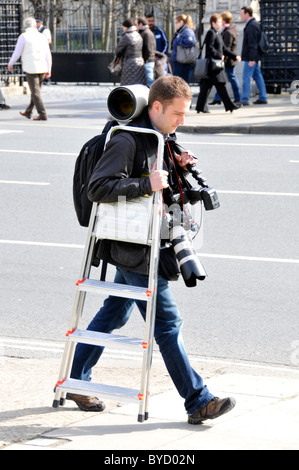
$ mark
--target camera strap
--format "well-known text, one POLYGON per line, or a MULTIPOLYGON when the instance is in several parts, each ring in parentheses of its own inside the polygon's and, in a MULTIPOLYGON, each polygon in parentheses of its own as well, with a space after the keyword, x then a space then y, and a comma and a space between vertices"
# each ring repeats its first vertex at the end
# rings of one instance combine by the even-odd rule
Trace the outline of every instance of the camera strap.
POLYGON ((184 195, 181 181, 180 177, 177 172, 176 169, 176 167, 174 159, 173 154, 170 147, 169 142, 167 142, 167 145, 169 152, 174 168, 174 169, 176 176, 177 181, 181 199, 184 208, 184 195))

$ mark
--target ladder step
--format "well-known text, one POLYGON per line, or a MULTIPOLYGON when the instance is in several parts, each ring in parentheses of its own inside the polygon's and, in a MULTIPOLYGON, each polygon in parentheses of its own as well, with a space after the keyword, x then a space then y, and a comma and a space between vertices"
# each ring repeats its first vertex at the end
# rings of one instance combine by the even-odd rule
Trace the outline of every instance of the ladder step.
POLYGON ((88 396, 95 396, 99 398, 105 398, 115 400, 123 401, 131 403, 140 403, 143 399, 143 395, 140 394, 139 390, 108 385, 100 384, 73 379, 67 379, 55 386, 62 392, 70 393, 88 396))
POLYGON ((83 291, 96 292, 108 294, 112 296, 129 298, 131 299, 149 301, 151 298, 152 293, 146 288, 134 286, 119 284, 111 282, 95 280, 91 279, 83 279, 82 281, 78 281, 76 284, 79 290, 83 291))
POLYGON ((142 339, 111 334, 103 333, 93 331, 77 329, 75 331, 67 335, 69 341, 73 341, 75 342, 95 345, 102 346, 112 346, 118 349, 147 349, 147 344, 142 339))

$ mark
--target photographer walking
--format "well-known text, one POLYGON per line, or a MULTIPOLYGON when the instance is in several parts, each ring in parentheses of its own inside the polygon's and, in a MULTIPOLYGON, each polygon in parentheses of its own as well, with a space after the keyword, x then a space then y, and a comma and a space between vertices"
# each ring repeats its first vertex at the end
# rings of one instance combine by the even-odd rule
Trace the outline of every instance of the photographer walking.
MULTIPOLYGON (((139 117, 132 121, 130 125, 157 130, 163 134, 165 140, 164 159, 165 165, 163 170, 157 170, 155 165, 157 146, 156 137, 150 134, 143 134, 120 131, 112 137, 94 171, 89 184, 89 198, 95 202, 117 202, 120 195, 130 199, 151 194, 156 191, 163 190, 163 198, 167 200, 169 188, 176 193, 183 182, 187 164, 193 164, 196 160, 188 151, 182 151, 178 155, 175 133, 178 126, 183 124, 185 116, 190 107, 192 96, 189 86, 182 78, 174 76, 164 76, 155 81, 150 89, 148 105, 139 117)), ((168 371, 179 393, 185 400, 185 405, 189 423, 200 424, 203 420, 217 417, 231 410, 235 405, 235 400, 230 398, 216 398, 209 391, 203 380, 191 366, 184 345, 181 332, 182 320, 168 284, 168 280, 178 280, 179 269, 173 248, 162 243, 160 253, 155 328, 154 335, 168 371)), ((102 239, 98 256, 117 266, 115 280, 118 283, 143 287, 148 285, 149 246, 102 239)), ((129 318, 136 303, 144 319, 146 311, 145 302, 110 296, 105 301, 103 306, 90 323, 88 330, 109 333, 124 326, 129 318)), ((71 378, 89 381, 91 377, 91 369, 98 361, 103 351, 102 347, 83 344, 77 344, 71 378)), ((67 398, 75 401, 80 408, 89 411, 102 411, 105 405, 98 399, 68 393, 67 398)))

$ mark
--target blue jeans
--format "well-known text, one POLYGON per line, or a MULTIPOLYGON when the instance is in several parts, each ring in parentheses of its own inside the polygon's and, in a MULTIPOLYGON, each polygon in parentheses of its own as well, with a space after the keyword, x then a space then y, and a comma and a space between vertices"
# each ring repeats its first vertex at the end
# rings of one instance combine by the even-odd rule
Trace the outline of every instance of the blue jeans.
POLYGON ((244 65, 243 74, 243 95, 241 99, 242 102, 249 102, 251 87, 251 79, 254 79, 259 90, 259 98, 262 102, 267 100, 267 93, 265 84, 261 70, 257 62, 255 64, 253 67, 249 67, 249 62, 245 61, 244 65))
MULTIPOLYGON (((225 71, 229 80, 231 84, 234 96, 234 100, 236 101, 240 101, 241 95, 239 82, 237 77, 235 73, 235 67, 225 67, 225 71)), ((221 101, 221 99, 218 93, 217 92, 213 100, 221 101)))
POLYGON ((150 89, 151 84, 154 82, 154 68, 155 62, 153 61, 154 62, 149 62, 145 63, 145 71, 147 83, 147 85, 150 89))
POLYGON ((178 76, 182 78, 188 83, 190 82, 192 74, 192 72, 195 66, 195 63, 189 64, 183 64, 176 61, 173 61, 173 74, 174 76, 178 76))
MULTIPOLYGON (((192 369, 185 349, 181 332, 182 320, 168 285, 168 281, 160 275, 158 281, 156 318, 154 335, 168 371, 179 393, 185 400, 185 407, 188 414, 196 413, 214 397, 203 383, 203 379, 192 369)), ((87 330, 109 333, 120 328, 128 321, 136 302, 142 316, 145 320, 146 308, 146 302, 109 296, 105 301, 102 307, 88 326, 87 330)), ((73 378, 87 381, 91 380, 91 369, 98 361, 105 347, 82 344, 77 344, 71 376, 73 378)), ((116 283, 147 287, 149 277, 129 271, 117 268, 115 279, 116 283)))

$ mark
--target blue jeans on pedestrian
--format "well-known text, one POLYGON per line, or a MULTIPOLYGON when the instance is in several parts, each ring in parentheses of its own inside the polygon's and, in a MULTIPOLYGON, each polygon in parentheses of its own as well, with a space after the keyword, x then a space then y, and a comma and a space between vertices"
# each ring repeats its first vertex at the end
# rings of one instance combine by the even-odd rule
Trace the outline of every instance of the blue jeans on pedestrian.
MULTIPOLYGON (((214 397, 203 383, 203 379, 197 374, 191 366, 185 348, 181 332, 182 320, 166 279, 159 275, 158 281, 156 315, 154 335, 168 371, 179 393, 185 400, 185 407, 188 414, 196 413, 202 408, 214 397)), ((91 322, 87 329, 93 331, 109 333, 124 326, 128 320, 136 303, 144 320, 146 313, 146 302, 117 297, 109 296, 105 301, 102 307, 91 322)), ((105 347, 82 344, 77 344, 71 375, 72 378, 88 381, 91 381, 91 369, 98 361, 105 347)), ((117 268, 115 278, 116 283, 148 287, 148 276, 117 268)))
MULTIPOLYGON (((225 71, 229 80, 231 84, 234 96, 234 100, 236 101, 240 101, 241 95, 239 82, 237 77, 235 73, 235 67, 233 66, 231 67, 225 67, 225 71)), ((214 98, 215 101, 221 101, 221 99, 218 93, 217 92, 214 98)))
POLYGON ((188 83, 190 82, 192 74, 192 72, 195 66, 195 63, 189 64, 183 64, 176 61, 173 61, 173 74, 174 76, 178 76, 182 78, 188 83))
POLYGON ((150 87, 154 81, 154 68, 155 62, 153 61, 154 62, 149 62, 145 63, 145 71, 147 83, 147 85, 150 89, 150 87))
POLYGON ((267 93, 265 84, 261 70, 257 61, 253 67, 249 67, 249 62, 245 61, 244 65, 243 74, 243 95, 241 99, 242 102, 249 102, 250 95, 251 89, 251 79, 253 78, 255 81, 259 91, 259 98, 262 102, 267 100, 267 93))

